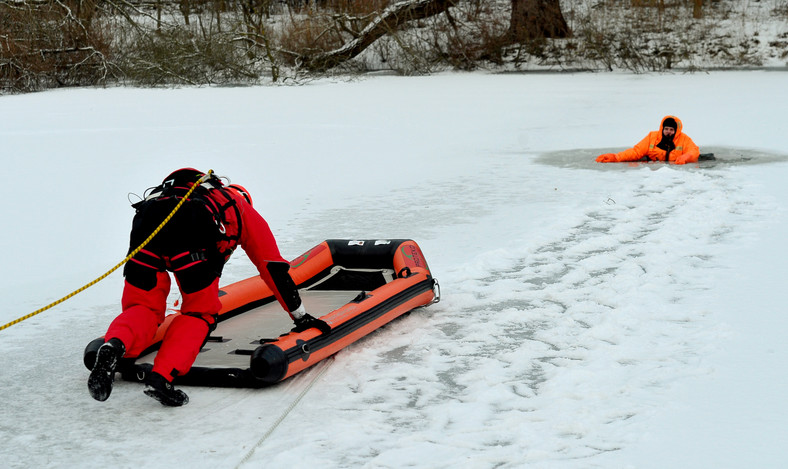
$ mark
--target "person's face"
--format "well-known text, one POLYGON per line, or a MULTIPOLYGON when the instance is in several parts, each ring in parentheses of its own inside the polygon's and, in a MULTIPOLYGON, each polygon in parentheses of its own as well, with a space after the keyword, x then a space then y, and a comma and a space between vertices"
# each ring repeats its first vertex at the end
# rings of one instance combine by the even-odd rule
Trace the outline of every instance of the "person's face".
POLYGON ((671 127, 664 127, 663 130, 663 135, 666 137, 671 138, 675 135, 676 131, 677 130, 671 127))

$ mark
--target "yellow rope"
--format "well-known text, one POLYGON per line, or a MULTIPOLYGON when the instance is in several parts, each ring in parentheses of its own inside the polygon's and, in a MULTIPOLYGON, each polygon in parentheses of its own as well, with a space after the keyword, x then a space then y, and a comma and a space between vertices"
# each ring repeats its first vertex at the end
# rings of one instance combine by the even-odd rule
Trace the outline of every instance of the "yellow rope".
POLYGON ((99 282, 129 261, 134 256, 142 250, 163 228, 171 219, 197 187, 208 179, 213 175, 213 170, 209 170, 207 174, 203 175, 190 189, 186 194, 179 202, 172 211, 142 244, 133 251, 123 260, 98 278, 58 300, 29 314, 8 323, 0 327, 0 331, 41 313, 67 300, 99 282))

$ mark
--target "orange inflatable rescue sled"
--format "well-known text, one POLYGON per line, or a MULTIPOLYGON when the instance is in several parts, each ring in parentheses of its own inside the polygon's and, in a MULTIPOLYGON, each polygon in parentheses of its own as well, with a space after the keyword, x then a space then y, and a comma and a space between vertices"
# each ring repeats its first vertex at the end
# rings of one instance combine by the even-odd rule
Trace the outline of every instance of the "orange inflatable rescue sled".
MULTIPOLYGON (((310 367, 407 312, 440 301, 440 290, 437 280, 433 278, 419 246, 413 240, 395 239, 364 240, 326 240, 291 262, 290 272, 298 288, 307 312, 327 322, 333 328, 329 334, 322 334, 314 328, 298 333, 290 330, 293 326, 291 319, 259 276, 240 281, 220 289, 221 308, 216 329, 210 335, 189 372, 175 378, 175 384, 227 387, 262 387, 274 384, 310 367)), ((151 370, 154 358, 163 337, 176 312, 166 317, 149 347, 137 358, 123 358, 117 369, 125 380, 142 382, 151 370)), ((97 350, 105 339, 97 338, 87 345, 83 357, 86 367, 92 368, 97 350)))

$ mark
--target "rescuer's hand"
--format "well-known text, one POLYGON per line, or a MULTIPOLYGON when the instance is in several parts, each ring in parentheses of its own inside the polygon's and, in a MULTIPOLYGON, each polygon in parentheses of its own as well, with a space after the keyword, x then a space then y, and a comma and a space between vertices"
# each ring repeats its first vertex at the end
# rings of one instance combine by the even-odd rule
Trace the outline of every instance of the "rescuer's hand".
POLYGON ((294 320, 295 327, 291 331, 298 332, 302 332, 307 330, 311 328, 316 328, 320 330, 322 334, 327 334, 331 332, 331 328, 325 321, 316 318, 308 314, 305 314, 299 318, 294 320))
POLYGON ((614 162, 618 162, 616 154, 612 153, 609 153, 600 155, 596 158, 596 162, 605 163, 614 162))

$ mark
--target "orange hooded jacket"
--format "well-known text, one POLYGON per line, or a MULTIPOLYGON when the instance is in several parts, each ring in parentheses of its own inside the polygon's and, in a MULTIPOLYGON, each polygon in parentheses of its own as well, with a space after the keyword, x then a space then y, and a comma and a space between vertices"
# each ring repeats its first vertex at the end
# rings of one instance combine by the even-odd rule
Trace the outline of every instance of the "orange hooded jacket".
POLYGON ((680 119, 674 116, 666 116, 662 118, 658 131, 652 131, 634 147, 615 154, 605 154, 597 158, 597 162, 620 162, 646 160, 655 161, 665 161, 667 152, 657 146, 662 139, 664 123, 666 119, 671 118, 677 122, 677 128, 673 140, 675 147, 668 155, 669 161, 676 164, 681 164, 697 162, 700 154, 699 147, 693 142, 691 138, 682 132, 683 125, 680 119))

